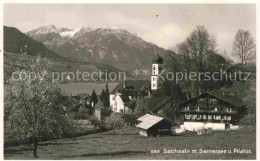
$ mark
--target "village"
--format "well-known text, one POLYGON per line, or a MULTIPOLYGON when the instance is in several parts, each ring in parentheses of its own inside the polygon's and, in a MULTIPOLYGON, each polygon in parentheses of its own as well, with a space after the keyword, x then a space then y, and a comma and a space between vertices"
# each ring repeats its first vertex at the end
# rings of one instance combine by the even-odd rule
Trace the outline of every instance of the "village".
MULTIPOLYGON (((109 94, 109 110, 111 110, 110 115, 114 115, 119 118, 113 118, 114 130, 119 129, 126 125, 136 126, 139 130, 139 134, 143 136, 155 136, 180 134, 186 131, 190 131, 197 132, 198 135, 202 135, 217 130, 238 130, 239 126, 237 125, 238 119, 238 111, 244 106, 242 101, 238 98, 226 91, 222 92, 218 90, 202 93, 191 99, 174 106, 175 99, 167 95, 156 98, 152 95, 159 89, 159 75, 162 70, 163 62, 163 58, 157 54, 154 58, 152 64, 152 70, 151 83, 147 80, 125 80, 120 82, 109 94), (130 116, 136 114, 137 102, 151 99, 152 98, 156 100, 151 102, 147 107, 146 112, 140 113, 140 117, 132 120, 120 120, 119 116, 130 116)), ((85 104, 87 108, 93 108, 95 117, 99 122, 107 116, 102 115, 102 105, 101 107, 97 104, 98 100, 94 90, 91 96, 83 98, 86 102, 85 104)), ((83 106, 82 96, 75 96, 74 99, 78 99, 79 104, 72 111, 78 111, 81 104, 83 106)), ((100 97, 102 98, 106 97, 104 93, 108 91, 108 86, 106 86, 106 91, 103 90, 100 97)))
MULTIPOLYGON (((155 138, 170 139, 177 140, 181 137, 199 140, 204 138, 208 140, 213 139, 217 142, 216 138, 225 134, 230 135, 229 133, 233 131, 233 135, 241 131, 242 133, 252 131, 252 128, 239 125, 240 110, 243 109, 243 103, 236 95, 226 91, 225 92, 218 90, 201 93, 194 97, 188 100, 182 101, 178 104, 175 103, 176 98, 165 95, 156 96, 156 92, 160 89, 159 78, 158 76, 163 69, 163 58, 156 54, 151 65, 152 67, 151 84, 149 80, 126 80, 122 81, 109 93, 108 82, 99 96, 93 89, 92 94, 64 95, 60 98, 63 103, 63 109, 67 117, 73 118, 72 126, 65 138, 84 137, 92 137, 96 136, 107 143, 106 139, 114 140, 118 139, 120 145, 125 142, 135 144, 134 138, 139 140, 142 138, 150 137, 151 141, 155 138), (141 137, 135 138, 138 134, 141 137), (121 139, 125 140, 121 142, 121 139), (125 137, 132 136, 129 138, 125 137), (128 141, 130 139, 134 140, 128 141)), ((189 147, 187 143, 182 143, 186 149, 177 148, 179 143, 170 144, 164 147, 154 147, 155 149, 147 149, 149 156, 160 155, 187 154, 187 156, 197 154, 209 155, 230 154, 252 154, 253 152, 249 149, 241 149, 233 150, 219 147, 211 149, 203 149, 203 147, 196 147, 196 149, 192 146, 189 147)), ((46 142, 56 142, 58 145, 64 139, 53 140, 49 138, 41 138, 46 142)), ((6 155, 8 159, 9 150, 26 146, 18 144, 18 147, 10 147, 6 155)), ((70 144, 72 140, 65 140, 66 144, 70 144)), ((63 158, 64 153, 59 155, 59 159, 63 158)), ((224 139, 237 139, 233 136, 231 138, 227 137, 224 139)), ((43 143, 39 143, 40 149, 43 143)), ((52 153, 51 158, 56 157, 52 153)), ((45 159, 49 157, 44 155, 45 159)))
POLYGON ((4 66, 3 83, 3 139, 3 159, 18 160, 16 159, 71 160, 106 160, 131 159, 153 160, 214 159, 256 159, 256 108, 256 40, 255 4, 199 4, 80 4, 36 4, 5 4, 3 35, 4 39, 3 62, 4 66))

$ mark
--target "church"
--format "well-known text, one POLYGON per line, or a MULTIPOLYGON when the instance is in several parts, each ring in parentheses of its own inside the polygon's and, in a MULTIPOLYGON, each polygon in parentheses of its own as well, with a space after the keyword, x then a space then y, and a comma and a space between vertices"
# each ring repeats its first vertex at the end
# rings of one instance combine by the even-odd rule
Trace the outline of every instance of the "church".
POLYGON ((113 112, 127 113, 131 113, 134 111, 136 100, 139 99, 149 98, 151 96, 152 92, 157 90, 158 88, 159 75, 162 71, 163 59, 158 53, 153 59, 152 68, 151 82, 147 80, 126 80, 122 81, 111 91, 110 96, 110 105, 112 109, 113 112))

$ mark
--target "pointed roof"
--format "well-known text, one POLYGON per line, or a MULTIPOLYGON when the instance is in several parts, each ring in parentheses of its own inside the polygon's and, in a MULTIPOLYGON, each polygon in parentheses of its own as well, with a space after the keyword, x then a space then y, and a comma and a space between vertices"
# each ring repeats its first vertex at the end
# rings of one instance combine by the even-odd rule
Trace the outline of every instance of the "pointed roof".
POLYGON ((153 59, 153 63, 162 64, 163 64, 163 58, 157 53, 155 57, 153 59))

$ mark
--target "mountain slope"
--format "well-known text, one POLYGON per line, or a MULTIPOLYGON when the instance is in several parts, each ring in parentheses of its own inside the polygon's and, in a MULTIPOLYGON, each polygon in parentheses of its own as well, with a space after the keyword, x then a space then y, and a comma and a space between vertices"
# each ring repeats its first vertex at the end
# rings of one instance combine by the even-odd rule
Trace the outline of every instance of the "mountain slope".
MULTIPOLYGON (((109 79, 106 81, 103 74, 101 78, 104 80, 84 80, 82 76, 83 72, 88 72, 90 75, 95 72, 96 73, 100 73, 98 72, 101 71, 104 73, 107 73, 108 76, 110 72, 117 73, 125 72, 125 76, 130 79, 132 79, 132 77, 131 73, 113 67, 109 65, 94 63, 96 64, 85 63, 81 63, 76 61, 72 61, 60 58, 48 58, 53 64, 53 69, 52 67, 53 72, 57 72, 60 73, 60 79, 59 79, 62 83, 79 82, 88 82, 86 83, 92 82, 113 82, 113 80, 111 81, 109 79), (67 80, 67 76, 69 72, 70 72, 74 73, 75 77, 77 76, 77 72, 79 73, 78 76, 78 81, 76 78, 73 80, 67 80), (63 78, 62 73, 64 73, 64 77, 63 78)), ((4 52, 4 77, 5 83, 11 76, 13 71, 14 73, 14 70, 15 72, 14 65, 21 56, 21 54, 16 54, 9 52, 4 52)), ((99 78, 95 73, 95 78, 95 79, 99 78)), ((114 80, 117 81, 119 80, 114 80)))
POLYGON ((60 57, 60 56, 51 50, 47 48, 46 47, 42 42, 39 42, 29 37, 18 30, 18 29, 11 27, 4 26, 4 50, 9 52, 18 53, 20 50, 21 46, 24 46, 26 42, 27 44, 27 52, 28 54, 36 56, 36 55, 40 55, 44 57, 52 57, 50 58, 60 57))
MULTIPOLYGON (((62 30, 52 25, 50 26, 40 27, 36 29, 26 32, 27 35, 39 41, 43 42, 45 46, 57 53, 61 56, 67 58, 83 62, 90 62, 107 64, 126 70, 130 70, 138 68, 151 68, 152 59, 157 52, 157 46, 154 44, 145 41, 141 38, 123 29, 115 28, 98 28, 94 29, 89 27, 82 27, 78 29, 74 30, 69 29, 66 31, 60 31, 62 30)), ((161 56, 164 56, 165 52, 164 48, 158 48, 158 51, 161 56)))

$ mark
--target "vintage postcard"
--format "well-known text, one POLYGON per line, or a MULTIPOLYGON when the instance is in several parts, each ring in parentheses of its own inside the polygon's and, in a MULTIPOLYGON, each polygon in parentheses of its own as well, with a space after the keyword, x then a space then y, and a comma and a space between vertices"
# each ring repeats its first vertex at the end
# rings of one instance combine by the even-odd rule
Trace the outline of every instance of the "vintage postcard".
POLYGON ((248 3, 176 3, 140 3, 136 2, 120 3, 77 3, 72 1, 64 3, 60 1, 47 3, 25 2, 17 3, 5 1, 2 5, 3 17, 2 25, 3 47, 1 51, 3 75, 3 139, 3 159, 12 160, 153 160, 255 160, 257 155, 256 130, 256 76, 257 4, 252 2, 248 3))

